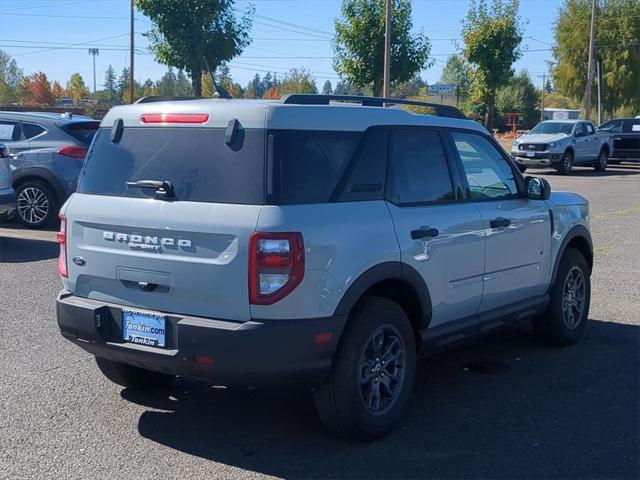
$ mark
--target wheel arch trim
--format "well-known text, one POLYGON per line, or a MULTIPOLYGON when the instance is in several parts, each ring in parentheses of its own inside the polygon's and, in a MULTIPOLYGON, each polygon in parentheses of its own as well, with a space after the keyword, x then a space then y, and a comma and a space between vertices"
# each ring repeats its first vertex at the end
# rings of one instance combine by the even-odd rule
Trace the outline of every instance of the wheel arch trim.
POLYGON ((39 167, 29 167, 23 169, 17 170, 12 173, 12 185, 16 191, 17 190, 17 186, 25 181, 34 180, 44 181, 51 187, 58 203, 62 205, 67 197, 61 183, 51 171, 45 168, 39 167))
POLYGON ((573 225, 564 236, 555 259, 554 262, 549 290, 549 292, 555 283, 560 263, 565 252, 571 242, 576 239, 581 239, 586 242, 589 251, 586 259, 590 269, 590 274, 593 267, 593 262, 594 258, 593 251, 593 244, 590 232, 584 225, 573 225))
POLYGON ((405 263, 397 261, 392 261, 379 264, 370 268, 361 274, 348 288, 339 302, 334 315, 348 315, 366 292, 376 285, 386 281, 399 281, 405 284, 412 290, 418 301, 420 307, 419 330, 426 329, 430 323, 432 311, 431 297, 427 286, 423 278, 416 269, 405 263))

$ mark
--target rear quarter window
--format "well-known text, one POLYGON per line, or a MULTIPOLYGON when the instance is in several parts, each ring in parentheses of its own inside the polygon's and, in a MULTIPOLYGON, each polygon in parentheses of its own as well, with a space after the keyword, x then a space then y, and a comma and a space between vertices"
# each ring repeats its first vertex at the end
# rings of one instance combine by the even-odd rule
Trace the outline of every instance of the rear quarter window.
POLYGON ((275 130, 269 132, 273 144, 272 161, 273 165, 272 184, 273 193, 269 199, 269 203, 282 204, 299 204, 324 203, 330 200, 340 181, 363 136, 362 132, 314 131, 296 130, 275 130))
POLYGON ((127 186, 127 182, 142 180, 168 180, 173 184, 176 200, 183 201, 248 204, 264 204, 264 130, 243 130, 235 144, 230 146, 225 143, 225 129, 171 127, 126 127, 119 142, 111 142, 111 128, 100 128, 92 148, 87 157, 78 189, 80 193, 140 198, 153 197, 154 192, 136 187, 127 186))

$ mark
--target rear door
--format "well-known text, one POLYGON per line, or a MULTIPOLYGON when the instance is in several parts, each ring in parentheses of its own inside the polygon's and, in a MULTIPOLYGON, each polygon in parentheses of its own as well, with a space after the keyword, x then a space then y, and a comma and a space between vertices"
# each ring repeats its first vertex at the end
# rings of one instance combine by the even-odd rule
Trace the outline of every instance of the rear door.
POLYGON ((389 206, 400 247, 402 261, 416 269, 423 277, 429 289, 433 310, 431 327, 475 315, 482 297, 482 277, 484 266, 484 243, 480 213, 474 205, 462 202, 460 185, 457 173, 446 153, 441 134, 438 130, 422 128, 408 129, 394 129, 390 133, 388 192, 389 206))
POLYGON ((121 140, 113 141, 110 128, 101 128, 86 160, 77 193, 73 196, 66 211, 69 235, 68 247, 69 289, 78 296, 169 313, 235 320, 250 319, 248 300, 248 243, 250 234, 254 232, 264 198, 264 131, 247 129, 238 144, 226 145, 224 129, 163 126, 157 127, 124 128, 121 140), (142 180, 170 181, 176 195, 164 197, 155 191, 127 183, 142 180))
POLYGON ((463 170, 469 201, 480 211, 485 239, 485 259, 481 313, 509 305, 544 294, 548 283, 550 263, 550 215, 545 202, 530 200, 521 196, 517 174, 496 145, 483 135, 469 132, 453 131, 451 136, 463 170))
POLYGON ((614 136, 614 143, 617 138, 617 143, 619 150, 625 158, 631 158, 640 159, 640 119, 624 119, 622 127, 622 133, 614 136))
POLYGON ((29 142, 23 138, 20 122, 11 120, 0 119, 0 142, 6 145, 10 149, 10 153, 15 154, 29 148, 29 142))

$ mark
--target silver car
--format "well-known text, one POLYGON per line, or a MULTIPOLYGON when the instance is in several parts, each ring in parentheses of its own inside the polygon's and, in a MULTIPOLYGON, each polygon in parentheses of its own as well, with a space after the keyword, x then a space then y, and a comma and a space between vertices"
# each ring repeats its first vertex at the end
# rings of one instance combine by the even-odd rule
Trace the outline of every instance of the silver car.
POLYGON ((587 200, 575 193, 553 192, 543 178, 524 177, 486 129, 454 109, 403 100, 325 95, 291 95, 280 101, 236 100, 199 100, 148 102, 113 108, 103 120, 85 162, 77 190, 61 208, 59 272, 64 286, 57 299, 57 322, 63 336, 96 357, 99 369, 113 382, 133 388, 167 386, 177 375, 209 379, 219 385, 291 386, 312 389, 319 416, 329 429, 351 437, 372 438, 383 436, 395 426, 408 405, 419 356, 516 320, 531 320, 539 337, 558 345, 577 343, 587 324, 593 256, 587 200), (431 107, 437 115, 424 115, 382 106, 401 102, 431 107))
POLYGON ((88 147, 100 123, 88 117, 67 114, 36 112, 0 112, 0 142, 4 143, 11 151, 10 165, 12 173, 12 184, 17 196, 17 219, 22 223, 32 228, 44 227, 53 223, 56 218, 59 208, 76 188, 78 176, 88 147))
POLYGON ((552 120, 539 123, 531 131, 515 140, 512 147, 511 155, 522 172, 528 168, 545 167, 551 167, 566 175, 570 174, 574 165, 592 166, 597 171, 605 171, 613 149, 612 134, 598 131, 591 122, 582 120, 552 120))

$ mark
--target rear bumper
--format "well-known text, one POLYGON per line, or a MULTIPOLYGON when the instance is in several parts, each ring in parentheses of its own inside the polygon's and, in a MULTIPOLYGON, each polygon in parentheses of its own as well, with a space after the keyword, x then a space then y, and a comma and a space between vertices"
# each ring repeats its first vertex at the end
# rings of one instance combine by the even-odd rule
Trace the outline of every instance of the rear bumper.
POLYGON ((16 208, 16 197, 15 193, 12 188, 0 190, 0 218, 4 218, 13 216, 15 212, 16 208))
POLYGON ((95 356, 150 370, 183 376, 205 378, 223 385, 266 386, 281 384, 311 387, 321 384, 331 369, 333 355, 346 320, 346 315, 317 319, 283 320, 254 320, 242 322, 166 314, 167 348, 163 349, 127 343, 122 340, 122 306, 74 296, 64 289, 57 297, 57 320, 62 335, 95 356), (195 357, 201 355, 213 357, 213 365, 195 364, 195 357), (333 332, 332 339, 328 343, 316 342, 316 334, 333 332))

